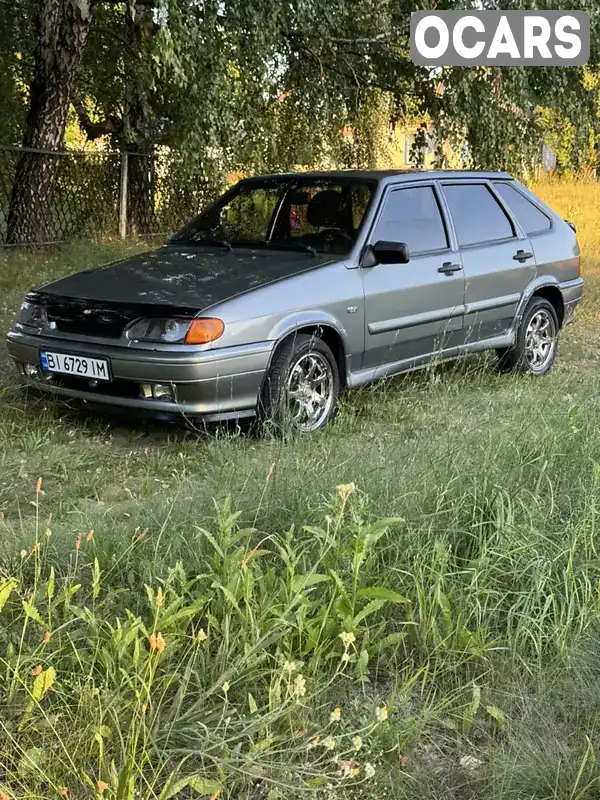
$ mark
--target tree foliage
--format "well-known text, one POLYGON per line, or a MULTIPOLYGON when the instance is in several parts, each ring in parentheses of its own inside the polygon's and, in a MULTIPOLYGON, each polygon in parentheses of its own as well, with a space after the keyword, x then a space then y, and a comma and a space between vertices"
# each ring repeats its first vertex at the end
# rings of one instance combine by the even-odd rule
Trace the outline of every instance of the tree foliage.
MULTIPOLYGON (((0 87, 10 101, 1 132, 14 140, 32 140, 31 126, 22 113, 23 82, 36 86, 35 43, 41 45, 33 7, 41 15, 59 12, 67 26, 75 10, 90 10, 85 44, 70 77, 69 99, 84 131, 92 141, 106 136, 113 146, 140 153, 150 153, 156 145, 166 145, 184 152, 189 171, 215 182, 224 170, 260 171, 330 163, 361 166, 373 163, 390 124, 409 116, 423 119, 436 134, 441 164, 443 140, 461 149, 469 166, 507 168, 519 174, 529 167, 554 119, 576 131, 575 140, 589 142, 597 125, 596 94, 588 79, 598 60, 594 45, 599 13, 593 0, 577 0, 571 4, 591 15, 593 51, 589 68, 445 68, 436 72, 413 64, 409 54, 409 14, 429 4, 412 0, 126 0, 4 0, 0 48, 3 67, 0 87)), ((485 8, 559 8, 558 2, 526 0, 486 2, 478 5, 485 8)), ((456 9, 470 6, 462 0, 440 0, 436 9, 456 9)), ((149 166, 138 158, 143 174, 149 166)))

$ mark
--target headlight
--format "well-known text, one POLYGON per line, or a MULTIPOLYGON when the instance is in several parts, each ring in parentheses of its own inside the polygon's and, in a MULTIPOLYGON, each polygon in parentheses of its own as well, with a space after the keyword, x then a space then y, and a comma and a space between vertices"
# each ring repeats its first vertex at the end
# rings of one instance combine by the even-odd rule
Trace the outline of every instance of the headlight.
POLYGON ((172 318, 158 318, 141 320, 133 324, 127 331, 128 338, 136 341, 189 344, 201 344, 210 342, 220 337, 224 330, 224 325, 221 320, 209 318, 202 318, 191 320, 172 318))
POLYGON ((17 322, 22 325, 39 328, 48 324, 48 317, 46 308, 43 306, 35 304, 25 300, 22 305, 18 315, 17 322))

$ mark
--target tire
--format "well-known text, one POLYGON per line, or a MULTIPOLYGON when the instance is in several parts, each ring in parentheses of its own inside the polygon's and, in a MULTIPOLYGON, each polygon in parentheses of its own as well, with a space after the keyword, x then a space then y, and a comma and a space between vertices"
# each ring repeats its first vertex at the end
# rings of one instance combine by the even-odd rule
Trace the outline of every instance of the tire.
POLYGON ((497 351, 500 371, 525 373, 537 376, 545 375, 552 367, 555 361, 557 352, 557 342, 560 326, 556 310, 549 301, 541 297, 533 297, 527 306, 519 324, 514 345, 503 350, 497 351))
POLYGON ((308 433, 324 428, 335 415, 341 390, 339 371, 335 357, 326 343, 316 336, 297 334, 284 341, 276 351, 264 381, 259 402, 259 418, 264 425, 271 425, 284 430, 290 429, 295 432, 308 433), (322 400, 316 401, 315 396, 321 396, 322 400))

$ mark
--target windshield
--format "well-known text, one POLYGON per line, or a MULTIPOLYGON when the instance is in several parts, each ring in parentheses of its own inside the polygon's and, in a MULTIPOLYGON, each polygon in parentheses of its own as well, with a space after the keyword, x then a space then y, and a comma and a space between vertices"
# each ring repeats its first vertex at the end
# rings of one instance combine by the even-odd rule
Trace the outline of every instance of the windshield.
POLYGON ((356 240, 374 190, 374 182, 366 180, 286 178, 285 179, 241 182, 171 238, 170 243, 217 245, 228 247, 246 246, 304 250, 310 252, 344 255, 350 252, 356 240))

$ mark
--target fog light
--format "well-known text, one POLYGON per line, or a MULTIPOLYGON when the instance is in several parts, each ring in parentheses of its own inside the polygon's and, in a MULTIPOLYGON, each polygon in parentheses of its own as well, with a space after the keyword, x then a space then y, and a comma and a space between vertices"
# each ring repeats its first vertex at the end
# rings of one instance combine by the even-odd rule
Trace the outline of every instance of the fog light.
POLYGON ((173 390, 170 385, 160 384, 152 384, 151 388, 152 390, 152 395, 153 399, 160 400, 172 401, 174 399, 173 390))
POLYGON ((41 379, 41 371, 38 365, 30 363, 25 363, 23 367, 25 375, 30 378, 41 379))
POLYGON ((139 396, 145 399, 151 399, 174 402, 175 398, 174 386, 167 384, 140 384, 139 396))

